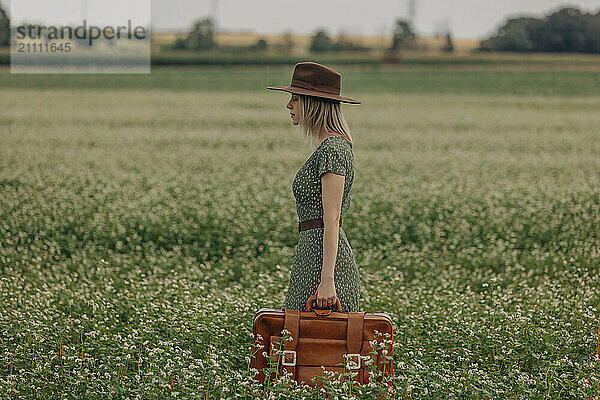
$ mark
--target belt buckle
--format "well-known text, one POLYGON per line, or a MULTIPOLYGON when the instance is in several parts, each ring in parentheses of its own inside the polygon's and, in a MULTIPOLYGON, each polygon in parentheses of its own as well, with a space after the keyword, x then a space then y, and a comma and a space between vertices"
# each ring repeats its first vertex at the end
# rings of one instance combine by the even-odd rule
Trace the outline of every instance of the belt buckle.
POLYGON ((284 366, 296 366, 296 363, 297 355, 295 350, 283 350, 283 354, 282 363, 280 363, 284 366), (287 363, 285 355, 288 354, 293 354, 293 360, 290 362, 288 362, 287 363))

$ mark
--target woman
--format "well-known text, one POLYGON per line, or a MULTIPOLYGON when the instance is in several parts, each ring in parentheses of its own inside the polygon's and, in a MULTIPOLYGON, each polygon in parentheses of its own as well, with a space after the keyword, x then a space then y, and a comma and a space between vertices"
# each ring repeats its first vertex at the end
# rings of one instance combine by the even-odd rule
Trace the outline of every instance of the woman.
POLYGON ((316 307, 321 308, 335 307, 339 298, 342 312, 359 311, 360 284, 358 270, 351 247, 342 227, 342 217, 349 207, 352 185, 354 178, 354 157, 350 132, 341 110, 341 102, 360 105, 359 101, 340 96, 341 78, 340 74, 329 68, 313 62, 302 62, 295 65, 291 86, 271 86, 267 89, 287 91, 292 95, 287 105, 293 124, 301 126, 306 137, 310 138, 315 150, 296 174, 292 186, 299 221, 299 240, 296 249, 286 297, 282 309, 305 310, 307 299, 316 293, 316 307))

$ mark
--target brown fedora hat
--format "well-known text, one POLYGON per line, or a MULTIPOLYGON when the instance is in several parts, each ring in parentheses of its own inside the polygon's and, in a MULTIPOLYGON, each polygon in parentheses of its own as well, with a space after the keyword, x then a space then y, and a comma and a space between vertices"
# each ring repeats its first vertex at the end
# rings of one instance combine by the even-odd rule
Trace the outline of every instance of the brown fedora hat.
POLYGON ((313 62, 300 62, 295 65, 290 86, 270 86, 266 89, 276 90, 280 90, 292 93, 335 100, 342 102, 354 104, 360 104, 360 101, 340 96, 341 81, 341 75, 332 69, 320 64, 313 62))

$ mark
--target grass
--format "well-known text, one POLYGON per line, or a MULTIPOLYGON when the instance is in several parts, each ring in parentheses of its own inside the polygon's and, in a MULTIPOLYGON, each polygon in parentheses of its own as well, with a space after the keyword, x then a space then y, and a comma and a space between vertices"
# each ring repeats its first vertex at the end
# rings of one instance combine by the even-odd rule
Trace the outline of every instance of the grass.
MULTIPOLYGON (((585 71, 514 71, 492 70, 401 70, 385 68, 365 68, 342 66, 337 69, 343 73, 342 94, 360 93, 371 94, 436 94, 526 95, 593 96, 600 94, 600 73, 585 71)), ((154 67, 151 74, 130 75, 122 74, 58 74, 49 76, 44 74, 0 74, 0 89, 69 89, 167 91, 200 92, 237 92, 246 96, 250 93, 267 94, 266 87, 272 85, 289 85, 291 77, 290 66, 244 67, 154 67)))
MULTIPOLYGON (((422 39, 417 40, 426 48, 401 51, 393 65, 385 65, 391 61, 387 55, 389 44, 385 45, 378 38, 364 38, 363 45, 374 46, 373 50, 365 52, 339 52, 315 53, 308 50, 310 44, 303 40, 295 45, 293 50, 286 53, 271 47, 264 52, 238 48, 202 51, 172 50, 163 39, 153 40, 151 62, 155 72, 157 67, 191 67, 198 66, 203 67, 212 66, 220 69, 226 66, 230 68, 242 67, 245 72, 249 65, 261 69, 267 66, 274 68, 281 66, 288 68, 298 62, 309 60, 329 65, 339 66, 347 70, 353 66, 362 69, 369 68, 382 69, 391 68, 395 70, 408 68, 463 69, 473 70, 490 69, 501 70, 514 69, 522 71, 526 69, 541 70, 558 70, 593 71, 597 73, 600 69, 600 56, 596 54, 577 53, 507 52, 477 51, 472 47, 476 41, 460 41, 456 45, 456 52, 448 53, 439 49, 444 43, 444 39, 422 39)), ((253 35, 225 35, 224 44, 245 45, 254 44, 257 39, 252 39, 253 35)), ((0 68, 10 66, 10 47, 0 47, 0 68)), ((279 41, 279 35, 274 35, 268 42, 279 41)), ((174 34, 158 35, 164 37, 170 37, 174 40, 174 34)))
MULTIPOLYGON (((282 306, 298 235, 291 180, 311 151, 293 131, 284 108, 288 95, 265 90, 265 85, 289 83, 290 68, 159 69, 147 76, 105 75, 0 75, 0 387, 1 398, 252 398, 246 369, 253 315, 260 308, 282 306)), ((396 398, 596 398, 600 396, 599 253, 600 212, 599 77, 598 73, 546 71, 404 71, 347 69, 342 92, 365 103, 343 108, 355 141, 356 175, 351 206, 343 224, 361 272, 361 310, 390 313, 394 322, 396 398)), ((328 389, 331 393, 344 393, 342 386, 328 389)))

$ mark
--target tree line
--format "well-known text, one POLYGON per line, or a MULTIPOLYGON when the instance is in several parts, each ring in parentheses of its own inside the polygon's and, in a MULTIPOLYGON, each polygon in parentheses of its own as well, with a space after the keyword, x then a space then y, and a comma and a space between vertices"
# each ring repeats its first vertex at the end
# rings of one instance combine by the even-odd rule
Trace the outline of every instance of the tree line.
POLYGON ((0 4, 0 46, 8 46, 10 42, 10 20, 7 14, 0 4))
MULTIPOLYGON (((287 53, 294 47, 294 43, 291 32, 285 32, 282 39, 270 45, 264 38, 259 38, 256 43, 245 46, 220 46, 215 39, 215 22, 209 17, 205 17, 195 21, 191 29, 185 37, 177 39, 167 47, 178 50, 204 50, 245 51, 265 51, 269 46, 287 53)), ((361 45, 353 42, 342 33, 336 39, 332 38, 326 29, 320 28, 312 33, 309 49, 312 52, 336 52, 341 51, 350 52, 365 52, 372 51, 371 47, 361 45)), ((390 43, 388 50, 410 49, 416 47, 416 35, 413 28, 407 20, 397 19, 394 26, 390 43)), ((451 35, 448 31, 446 35, 446 44, 442 49, 448 51, 454 50, 451 35)))
POLYGON ((566 7, 542 18, 526 17, 511 18, 499 29, 495 35, 481 42, 479 49, 483 50, 529 52, 563 52, 600 53, 600 9, 596 14, 586 13, 577 8, 571 7, 566 7))
MULTIPOLYGON (((585 12, 575 7, 564 7, 542 18, 528 17, 509 18, 493 36, 480 42, 479 50, 486 51, 551 52, 600 53, 600 10, 594 14, 585 12)), ((185 38, 178 39, 168 47, 175 49, 206 50, 221 48, 214 39, 215 25, 211 18, 203 18, 196 21, 185 38)), ((312 36, 309 50, 316 52, 357 51, 355 52, 371 51, 369 47, 358 45, 347 39, 343 34, 337 40, 333 40, 325 29, 318 29, 312 36)), ((406 20, 396 19, 389 50, 396 50, 406 48, 415 48, 416 38, 414 30, 406 20)), ((286 32, 283 42, 268 44, 264 38, 258 39, 256 43, 248 46, 230 46, 222 50, 243 51, 263 51, 270 47, 276 48, 285 53, 289 52, 294 46, 291 32, 286 32)), ((9 45, 10 39, 10 19, 0 5, 0 46, 9 45)), ((449 31, 446 35, 446 45, 442 50, 453 51, 453 44, 449 31)))

